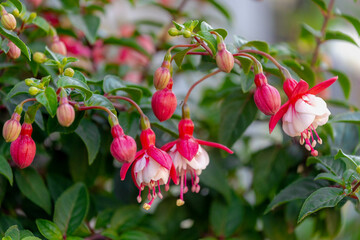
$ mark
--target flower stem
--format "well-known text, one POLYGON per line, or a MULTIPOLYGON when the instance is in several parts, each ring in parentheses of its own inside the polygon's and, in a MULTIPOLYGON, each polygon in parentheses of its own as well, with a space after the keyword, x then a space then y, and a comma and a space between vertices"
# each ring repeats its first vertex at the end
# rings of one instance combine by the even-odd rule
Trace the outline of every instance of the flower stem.
POLYGON ((79 106, 75 108, 80 111, 95 109, 102 110, 107 112, 111 118, 117 118, 113 112, 107 108, 103 106, 79 106))
POLYGON ((136 108, 140 115, 144 115, 143 111, 141 109, 138 104, 137 104, 131 99, 126 97, 120 96, 105 96, 109 99, 115 99, 124 100, 130 103, 136 108))
POLYGON ((189 44, 175 45, 169 48, 168 51, 169 52, 171 52, 173 49, 181 47, 190 47, 192 48, 197 47, 201 44, 197 43, 199 44, 189 44))
POLYGON ((218 73, 222 71, 219 69, 217 69, 217 70, 213 72, 206 75, 202 78, 193 84, 188 91, 184 99, 184 103, 182 104, 186 105, 188 99, 193 89, 200 83, 210 77, 217 74, 218 73))
POLYGON ((195 36, 194 39, 199 43, 200 43, 201 46, 208 52, 211 57, 213 57, 213 54, 209 47, 205 44, 202 40, 195 36))
POLYGON ((36 101, 36 98, 29 98, 24 100, 18 105, 22 107, 25 103, 32 101, 36 101))

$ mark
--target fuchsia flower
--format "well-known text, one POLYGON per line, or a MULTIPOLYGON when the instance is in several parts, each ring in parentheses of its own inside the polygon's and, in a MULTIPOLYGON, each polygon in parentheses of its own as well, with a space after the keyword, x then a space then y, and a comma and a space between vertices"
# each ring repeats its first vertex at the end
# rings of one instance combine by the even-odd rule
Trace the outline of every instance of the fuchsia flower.
POLYGON ((141 132, 140 139, 143 148, 136 153, 135 160, 131 163, 124 163, 121 168, 120 172, 120 176, 121 180, 124 180, 127 172, 132 163, 133 163, 131 171, 133 180, 135 184, 139 190, 139 194, 137 198, 139 204, 142 200, 141 195, 142 190, 147 186, 149 190, 148 197, 149 203, 144 203, 143 208, 147 210, 151 208, 152 203, 157 196, 162 197, 160 186, 166 184, 169 180, 169 175, 176 184, 177 180, 176 171, 169 155, 164 151, 155 147, 155 135, 151 128, 147 127, 146 129, 141 132), (158 187, 158 191, 156 194, 156 187, 158 187))
POLYGON ((68 53, 72 54, 74 56, 90 57, 91 56, 91 52, 90 48, 87 47, 82 44, 82 42, 72 37, 68 36, 62 36, 60 37, 60 41, 62 41, 64 43, 68 53))
POLYGON ((151 101, 153 111, 156 117, 162 122, 167 120, 171 118, 175 111, 177 106, 177 100, 175 95, 172 91, 173 81, 171 77, 170 80, 166 88, 163 89, 155 92, 152 98, 152 103, 151 101))
POLYGON ((10 149, 10 153, 13 160, 19 168, 24 168, 28 167, 32 163, 36 153, 36 147, 35 143, 31 137, 33 129, 31 124, 29 123, 23 123, 21 128, 21 132, 20 135, 16 140, 11 143, 10 149))
POLYGON ((123 130, 119 124, 115 124, 112 128, 111 131, 113 138, 113 140, 111 144, 110 149, 112 155, 117 161, 131 163, 135 158, 137 148, 135 140, 130 136, 126 135, 125 135, 123 130))
POLYGON ((260 73, 255 75, 255 79, 254 80, 256 87, 255 93, 254 96, 254 100, 256 105, 260 111, 267 115, 274 115, 279 109, 281 105, 281 98, 279 93, 276 88, 268 84, 266 76, 262 73, 260 73))
POLYGON ((183 195, 185 193, 188 191, 188 187, 186 186, 187 178, 187 172, 191 177, 192 186, 191 188, 192 192, 200 192, 199 180, 199 176, 209 163, 209 157, 207 153, 200 145, 205 145, 213 147, 219 148, 226 151, 231 154, 234 153, 228 148, 220 144, 196 139, 193 137, 194 125, 190 118, 183 118, 179 123, 178 130, 179 128, 179 139, 176 140, 165 145, 160 149, 162 149, 168 152, 172 159, 176 170, 176 174, 180 177, 180 199, 177 200, 177 205, 180 206, 184 204, 183 195))
POLYGON ((314 134, 316 135, 318 144, 323 142, 316 132, 316 128, 325 124, 328 120, 330 113, 325 102, 322 98, 314 96, 334 83, 337 79, 337 76, 318 84, 310 89, 308 85, 305 81, 301 80, 297 83, 294 79, 287 79, 284 84, 283 88, 289 99, 279 110, 276 114, 271 117, 269 124, 270 134, 275 127, 278 121, 282 118, 283 124, 283 129, 285 133, 292 137, 301 136, 300 141, 301 145, 305 143, 305 147, 313 156, 317 156, 318 152, 314 148, 316 145, 314 134))

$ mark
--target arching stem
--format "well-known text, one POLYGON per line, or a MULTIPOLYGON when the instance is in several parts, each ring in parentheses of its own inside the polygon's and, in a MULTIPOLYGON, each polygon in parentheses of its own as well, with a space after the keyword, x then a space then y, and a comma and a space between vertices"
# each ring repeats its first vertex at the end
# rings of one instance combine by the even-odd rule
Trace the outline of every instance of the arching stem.
POLYGON ((23 100, 18 106, 24 107, 23 106, 24 104, 31 101, 37 101, 36 98, 30 98, 23 100))
POLYGON ((140 107, 131 99, 126 97, 120 96, 105 96, 109 99, 115 99, 124 100, 128 102, 134 106, 136 108, 140 115, 144 115, 144 114, 140 107))
POLYGON ((102 110, 107 112, 112 120, 117 119, 117 118, 113 112, 107 108, 103 106, 76 106, 75 104, 75 108, 80 111, 82 111, 94 109, 102 110))

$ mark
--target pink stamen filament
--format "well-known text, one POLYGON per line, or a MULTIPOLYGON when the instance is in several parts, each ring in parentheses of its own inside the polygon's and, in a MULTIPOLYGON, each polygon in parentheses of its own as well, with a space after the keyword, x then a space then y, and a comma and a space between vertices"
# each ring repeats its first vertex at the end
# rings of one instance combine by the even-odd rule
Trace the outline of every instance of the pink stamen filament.
POLYGON ((183 200, 183 195, 184 181, 183 183, 184 178, 184 174, 181 175, 180 186, 180 199, 183 200))

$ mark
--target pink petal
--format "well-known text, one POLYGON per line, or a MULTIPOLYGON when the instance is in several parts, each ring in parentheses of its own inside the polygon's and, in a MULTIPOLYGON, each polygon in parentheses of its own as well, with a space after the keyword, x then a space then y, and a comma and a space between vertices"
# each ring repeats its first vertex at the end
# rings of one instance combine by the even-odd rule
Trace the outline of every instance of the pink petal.
POLYGON ((178 180, 175 167, 173 163, 170 170, 170 176, 171 178, 174 183, 175 184, 177 185, 178 184, 177 180, 178 180))
POLYGON ((204 145, 217 148, 221 149, 231 154, 233 154, 233 151, 228 148, 225 146, 224 145, 212 142, 204 141, 205 140, 196 139, 196 140, 200 145, 204 145))
POLYGON ((290 105, 290 102, 288 101, 281 107, 277 113, 270 118, 269 125, 269 132, 271 133, 275 127, 278 122, 283 116, 287 111, 290 105))
POLYGON ((198 142, 196 142, 194 138, 190 138, 185 140, 181 139, 179 140, 177 144, 177 149, 180 154, 185 158, 190 161, 192 160, 197 153, 199 148, 199 146, 198 142))
POLYGON ((178 140, 177 140, 170 142, 161 147, 160 149, 166 151, 167 152, 176 144, 178 140))
POLYGON ((303 80, 300 80, 294 89, 293 93, 292 91, 292 97, 290 98, 293 98, 299 95, 303 94, 307 91, 309 87, 308 83, 303 80))
POLYGON ((315 95, 319 93, 333 84, 338 78, 338 76, 332 78, 322 82, 316 85, 312 88, 310 90, 309 89, 307 93, 315 95))
POLYGON ((143 150, 138 151, 135 156, 135 160, 133 162, 129 163, 124 163, 121 168, 120 171, 120 176, 121 180, 124 180, 126 176, 126 174, 128 170, 132 163, 134 163, 135 166, 135 163, 138 159, 140 157, 144 154, 145 150, 141 149, 143 150))
POLYGON ((156 146, 150 146, 147 150, 147 154, 162 166, 169 170, 171 169, 172 161, 170 156, 164 151, 155 147, 156 146))

